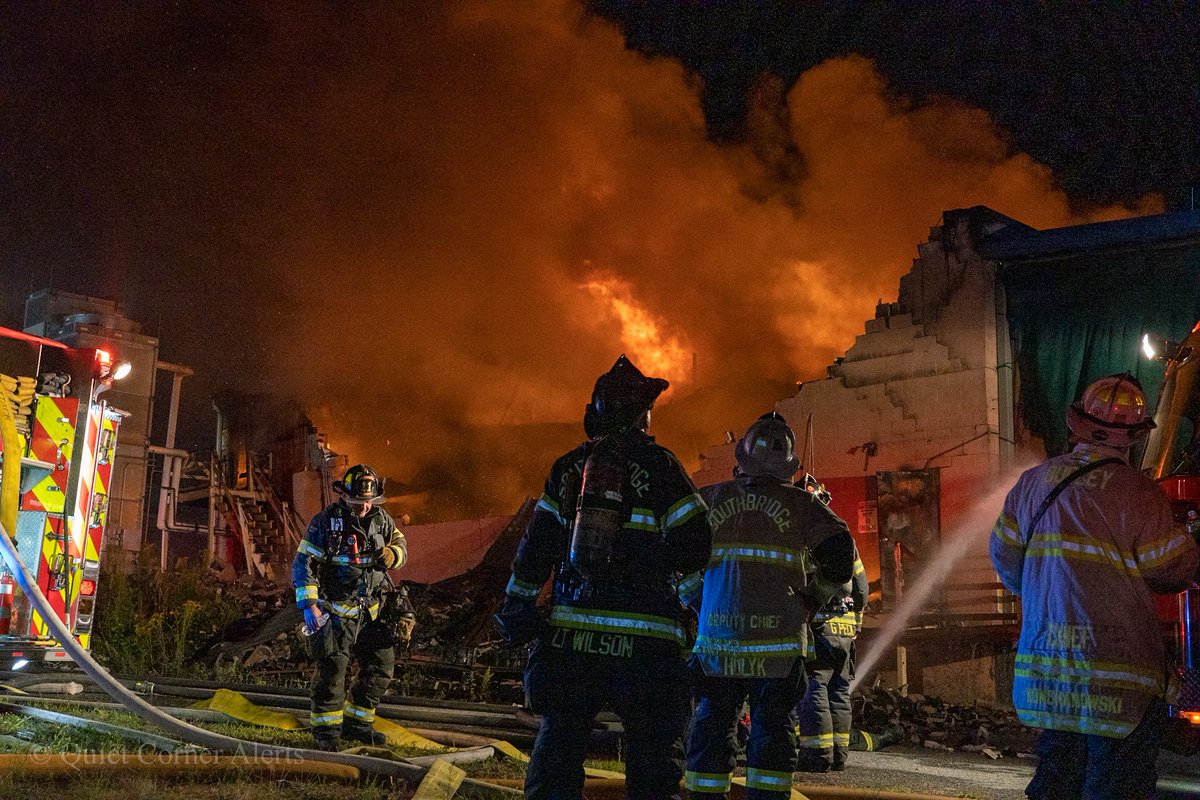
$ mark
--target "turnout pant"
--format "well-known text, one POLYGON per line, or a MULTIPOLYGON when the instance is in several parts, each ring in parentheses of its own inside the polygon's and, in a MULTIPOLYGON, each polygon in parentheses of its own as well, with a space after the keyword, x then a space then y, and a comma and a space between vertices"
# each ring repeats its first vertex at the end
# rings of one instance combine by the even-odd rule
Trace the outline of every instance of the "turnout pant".
POLYGON ((746 797, 750 800, 778 800, 789 797, 796 757, 794 726, 790 715, 798 700, 804 672, 803 662, 798 658, 790 675, 783 678, 729 678, 704 676, 698 665, 694 667, 698 685, 698 703, 687 739, 687 768, 685 784, 694 797, 723 797, 729 794, 732 773, 736 765, 736 732, 743 705, 749 698, 750 712, 750 730, 747 751, 746 797))
POLYGON ((620 716, 625 734, 626 796, 632 800, 668 800, 679 797, 682 754, 681 739, 690 709, 685 665, 675 642, 623 634, 603 634, 554 627, 534 645, 526 671, 526 688, 532 710, 543 717, 526 773, 525 796, 530 800, 578 800, 582 795, 584 780, 583 764, 594 717, 604 708, 620 716))
POLYGON ((1043 730, 1034 749, 1039 761, 1033 778, 1026 789, 1026 795, 1033 800, 1145 800, 1154 796, 1157 778, 1156 763, 1166 711, 1165 704, 1159 699, 1150 704, 1140 723, 1130 735, 1123 739, 1052 730, 1043 730))
POLYGON ((807 691, 797 710, 798 723, 799 769, 813 772, 844 768, 849 750, 852 720, 850 697, 850 682, 854 674, 854 636, 841 634, 843 623, 835 621, 811 626, 815 657, 807 664, 808 676, 807 691))
POLYGON ((311 714, 312 732, 315 737, 340 737, 343 720, 349 725, 357 725, 369 728, 373 725, 376 707, 386 691, 393 675, 395 666, 394 633, 387 624, 364 615, 347 618, 330 614, 330 621, 312 638, 311 646, 315 664, 311 693, 311 714), (345 679, 351 656, 358 658, 359 669, 350 691, 349 702, 345 697, 345 679))

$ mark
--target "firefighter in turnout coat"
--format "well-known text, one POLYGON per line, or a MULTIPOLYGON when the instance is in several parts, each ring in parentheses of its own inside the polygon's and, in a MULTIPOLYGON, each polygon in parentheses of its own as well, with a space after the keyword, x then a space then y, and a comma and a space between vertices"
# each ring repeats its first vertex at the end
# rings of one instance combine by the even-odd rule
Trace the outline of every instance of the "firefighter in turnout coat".
POLYGON ((849 750, 852 725, 850 683, 854 676, 855 658, 855 639, 861 628, 869 590, 863 565, 855 549, 852 579, 839 590, 830 601, 816 611, 810 627, 809 659, 807 664, 808 688, 798 709, 798 770, 813 772, 839 771, 845 768, 849 750))
POLYGON ((667 381, 644 376, 624 355, 597 382, 583 421, 589 441, 556 460, 517 551, 503 609, 495 620, 510 643, 534 641, 525 676, 530 707, 543 717, 526 774, 525 791, 527 798, 580 798, 584 781, 583 761, 594 716, 607 707, 621 717, 625 731, 627 795, 632 798, 677 798, 682 770, 681 738, 690 709, 684 657, 685 633, 675 583, 677 573, 694 572, 708 562, 712 540, 703 502, 677 459, 645 432, 654 400, 667 388, 667 381), (542 618, 534 601, 554 573, 548 618, 542 618))
POLYGON ((315 666, 311 697, 312 734, 320 750, 336 750, 342 737, 371 744, 383 744, 387 738, 373 730, 375 709, 389 685, 394 671, 396 631, 383 606, 393 587, 386 571, 403 566, 407 558, 406 538, 388 513, 377 505, 383 501, 383 484, 371 468, 360 465, 351 467, 333 487, 341 497, 314 517, 295 555, 292 573, 297 605, 304 613, 306 638, 315 666), (351 655, 359 659, 359 671, 346 701, 344 684, 351 655))
POLYGON ((1140 800, 1154 795, 1160 728, 1165 719, 1164 696, 1169 667, 1152 594, 1181 592, 1194 578, 1200 558, 1193 538, 1174 521, 1169 501, 1155 484, 1127 463, 1128 452, 1153 426, 1140 385, 1128 373, 1095 381, 1068 411, 1068 426, 1078 443, 1072 451, 1025 472, 1008 495, 990 538, 991 559, 1003 584, 1022 599, 1023 619, 1015 667, 1013 701, 1022 723, 1044 730, 1037 746, 1039 764, 1026 792, 1031 799, 1140 800))
MULTIPOLYGON (((790 716, 800 698, 810 609, 825 605, 853 575, 854 545, 845 523, 814 496, 791 482, 799 466, 793 433, 783 417, 774 412, 757 419, 737 445, 738 474, 733 480, 701 489, 713 529, 713 554, 701 578, 698 635, 691 662, 697 680, 699 701, 688 737, 685 785, 693 795, 727 796, 735 763, 736 726, 744 703, 749 697, 751 723, 747 753, 746 795, 749 800, 778 800, 789 796, 796 757, 795 727, 790 716)), ((688 578, 680 590, 686 595, 695 591, 695 580, 688 578)))

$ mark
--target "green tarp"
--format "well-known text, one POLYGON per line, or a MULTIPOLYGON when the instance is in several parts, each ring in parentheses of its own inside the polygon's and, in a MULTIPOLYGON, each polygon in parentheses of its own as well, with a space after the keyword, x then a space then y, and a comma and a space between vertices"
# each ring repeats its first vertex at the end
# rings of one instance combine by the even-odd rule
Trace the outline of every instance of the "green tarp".
POLYGON ((1149 360, 1140 353, 1143 332, 1176 341, 1184 339, 1200 318, 1200 242, 1171 247, 1147 245, 1096 252, 1082 252, 1060 259, 1002 265, 1000 276, 1006 292, 1007 312, 1018 375, 1020 413, 1026 427, 1045 441, 1048 454, 1063 453, 1068 445, 1064 411, 1090 382, 1105 375, 1130 371, 1143 383, 1153 409, 1163 376, 1163 364, 1149 360))

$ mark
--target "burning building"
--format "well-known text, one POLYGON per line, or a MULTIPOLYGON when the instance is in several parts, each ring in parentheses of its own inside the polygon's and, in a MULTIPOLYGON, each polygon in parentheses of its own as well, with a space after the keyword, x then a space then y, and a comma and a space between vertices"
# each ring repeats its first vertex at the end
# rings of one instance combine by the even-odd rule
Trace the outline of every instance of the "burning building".
MULTIPOLYGON (((986 538, 1003 495, 1021 469, 1067 448, 1064 409, 1094 377, 1129 370, 1145 385, 1153 402, 1163 375, 1162 364, 1140 357, 1140 342, 1145 333, 1181 341, 1200 317, 1200 215, 1194 210, 1041 231, 981 206, 945 212, 900 282, 897 302, 880 302, 853 345, 827 369, 825 377, 797 384, 797 392, 775 405, 797 431, 805 450, 805 467, 831 490, 833 508, 847 521, 859 545, 878 608, 893 609, 928 576, 946 579, 927 599, 906 641, 938 640, 938 648, 913 648, 912 659, 889 678, 952 698, 1006 697, 1011 674, 1006 652, 1015 621, 1015 602, 1000 589, 988 560, 986 538), (969 671, 962 663, 983 652, 969 671)), ((725 479, 733 465, 732 443, 708 449, 696 478, 701 484, 725 479)))

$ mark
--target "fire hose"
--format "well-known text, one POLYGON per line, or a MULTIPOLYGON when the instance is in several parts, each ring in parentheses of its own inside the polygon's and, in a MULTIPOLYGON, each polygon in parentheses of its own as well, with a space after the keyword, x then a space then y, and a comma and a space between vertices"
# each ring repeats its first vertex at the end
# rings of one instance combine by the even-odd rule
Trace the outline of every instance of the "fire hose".
MULTIPOLYGON (((326 752, 268 745, 214 733, 170 716, 127 689, 94 660, 69 631, 50 605, 40 588, 31 579, 6 526, 0 523, 0 554, 34 608, 39 613, 54 637, 86 674, 110 696, 131 712, 183 740, 217 752, 245 756, 267 761, 313 761, 357 767, 364 772, 382 776, 401 778, 416 785, 428 771, 422 766, 379 758, 336 752, 326 752)), ((468 778, 464 783, 487 792, 520 797, 520 792, 468 778)), ((3 471, 9 474, 16 459, 10 455, 18 450, 5 448, 5 460, 10 468, 3 471)))
MULTIPOLYGON (((405 759, 410 763, 426 766, 435 758, 443 758, 452 763, 462 763, 471 760, 487 751, 491 754, 495 749, 495 739, 434 729, 408 728, 409 732, 451 748, 456 748, 455 752, 441 754, 436 756, 419 756, 405 759)), ((119 711, 125 708, 118 703, 112 703, 67 699, 26 696, 4 697, 7 703, 14 706, 22 706, 27 703, 34 703, 72 709, 119 711)), ((231 720, 227 714, 207 709, 163 707, 164 712, 177 719, 215 723, 227 723, 231 720)), ((40 708, 17 712, 35 716, 40 712, 40 708)), ((92 720, 87 720, 89 727, 95 727, 92 720)), ((130 731, 139 735, 142 731, 130 731)))

